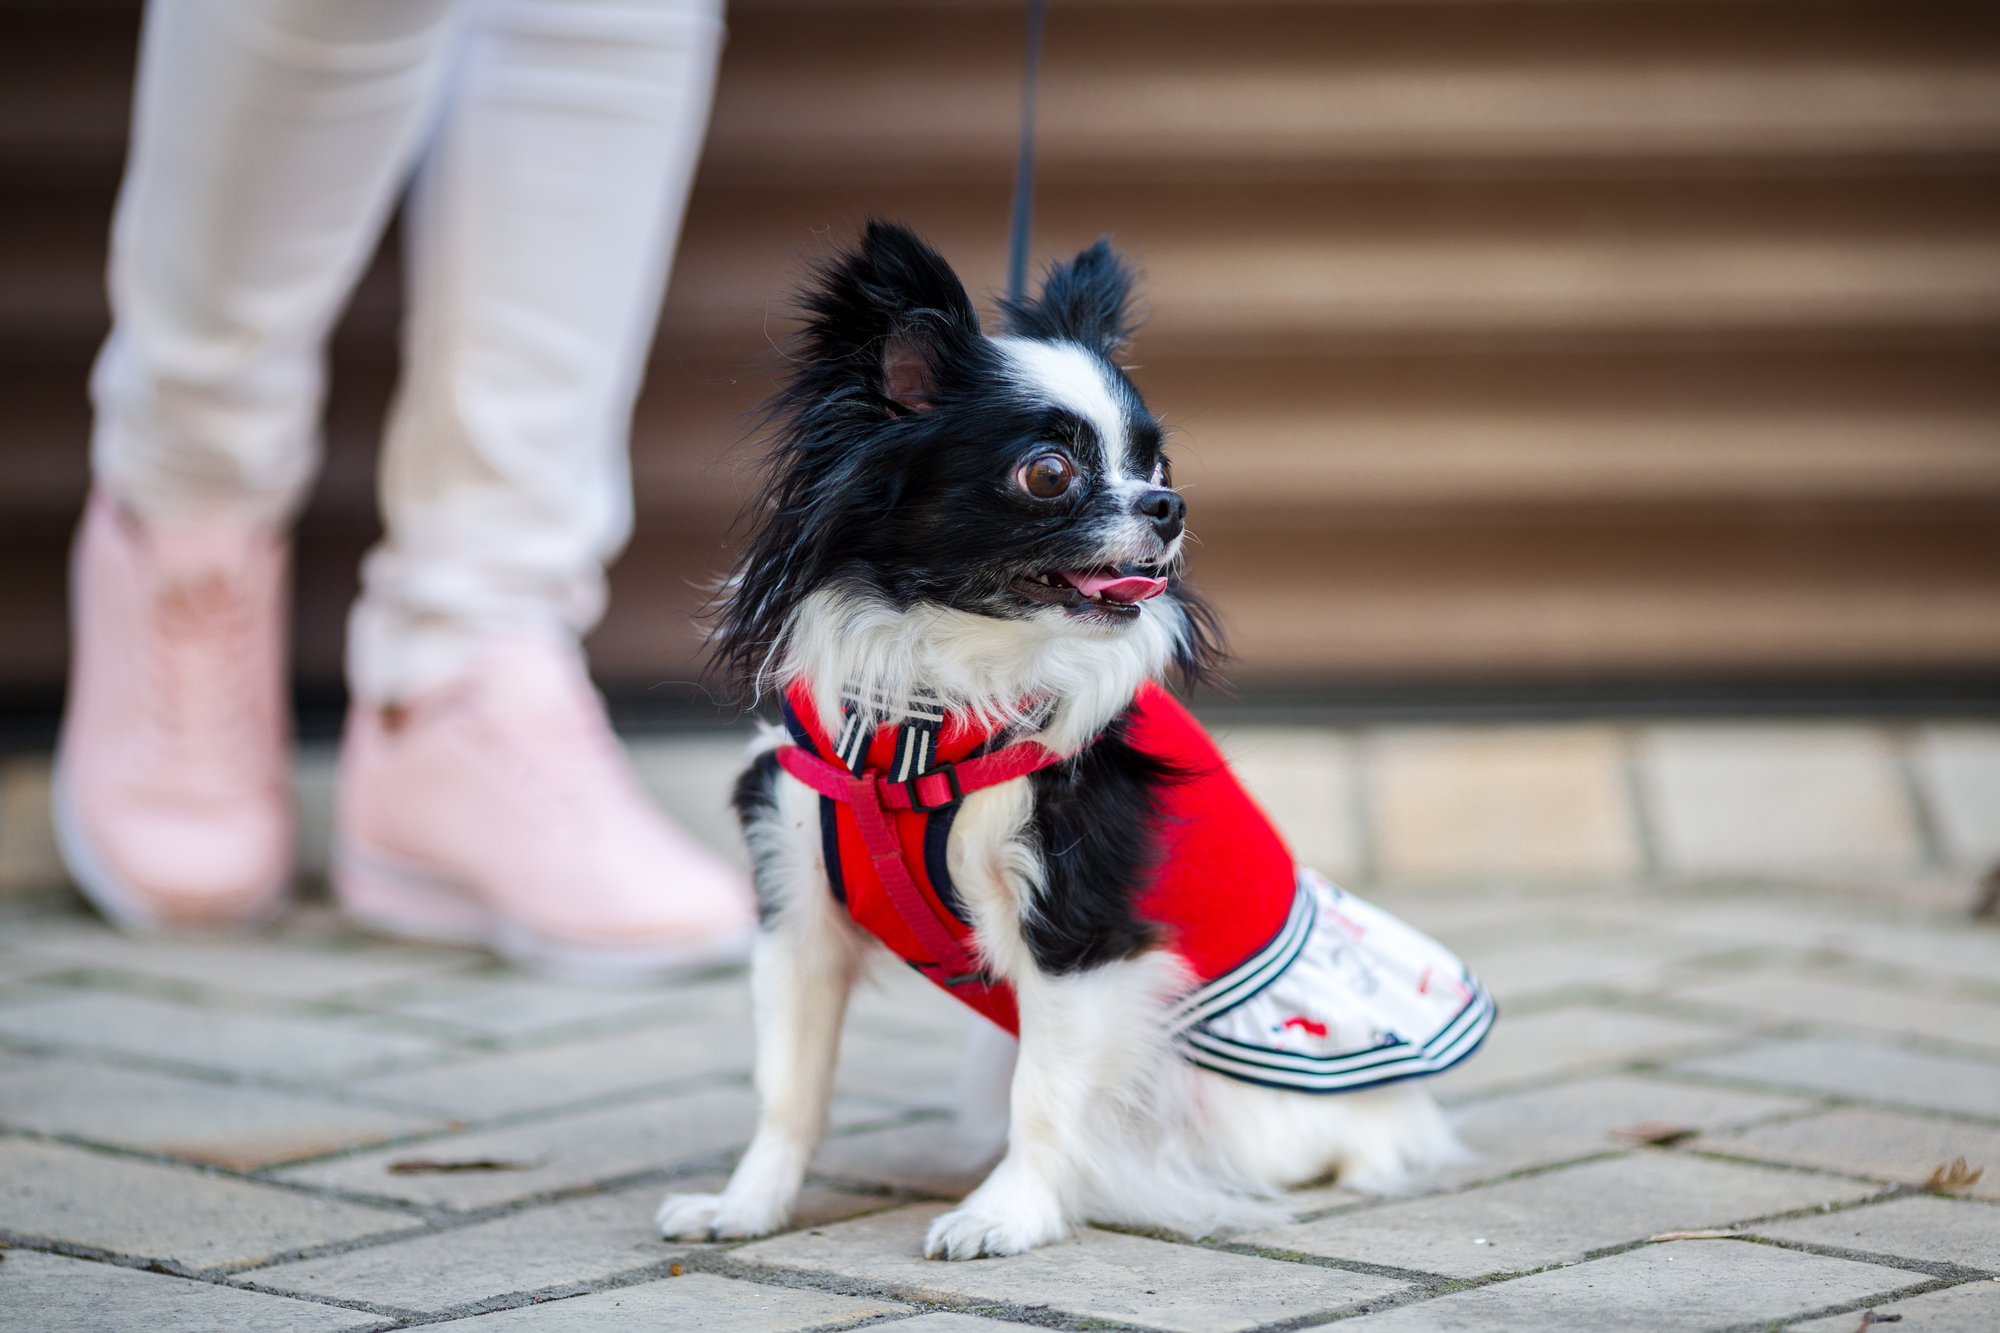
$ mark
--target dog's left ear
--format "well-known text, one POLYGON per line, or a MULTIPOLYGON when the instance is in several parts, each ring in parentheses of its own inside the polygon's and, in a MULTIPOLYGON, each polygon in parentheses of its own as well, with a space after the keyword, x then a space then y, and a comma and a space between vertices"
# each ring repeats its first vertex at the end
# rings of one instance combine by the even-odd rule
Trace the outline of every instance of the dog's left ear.
POLYGON ((1067 262, 1050 266, 1038 297, 1018 300, 1003 298, 1000 303, 1008 332, 1021 336, 1078 342, 1110 357, 1127 343, 1140 324, 1132 310, 1133 272, 1104 236, 1067 262))

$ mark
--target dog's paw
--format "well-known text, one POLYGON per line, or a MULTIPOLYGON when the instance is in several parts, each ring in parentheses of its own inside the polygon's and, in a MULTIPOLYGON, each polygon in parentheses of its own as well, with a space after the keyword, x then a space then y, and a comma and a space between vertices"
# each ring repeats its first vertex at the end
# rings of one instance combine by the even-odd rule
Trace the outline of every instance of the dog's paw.
POLYGON ((1000 1212, 971 1203, 937 1218, 930 1227, 925 1242, 925 1256, 931 1259, 960 1260, 1018 1254, 1066 1237, 1068 1229, 1060 1219, 1030 1214, 1000 1212))
POLYGON ((716 1194, 670 1194, 665 1197, 656 1214, 656 1224, 663 1238, 669 1240, 709 1240, 711 1226, 723 1198, 716 1194))
POLYGON ((708 1241, 746 1239, 766 1235, 781 1228, 789 1218, 788 1201, 755 1201, 726 1193, 718 1194, 667 1195, 656 1215, 656 1223, 664 1239, 708 1241))

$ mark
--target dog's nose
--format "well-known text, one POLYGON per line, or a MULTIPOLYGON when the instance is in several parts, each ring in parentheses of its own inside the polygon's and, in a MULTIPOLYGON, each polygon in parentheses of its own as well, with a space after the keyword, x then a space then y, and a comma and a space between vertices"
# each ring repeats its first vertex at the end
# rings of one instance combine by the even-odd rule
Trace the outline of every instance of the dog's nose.
POLYGON ((1155 532, 1163 542, 1171 542, 1180 534, 1184 526, 1185 502, 1177 492, 1164 489, 1154 489, 1141 494, 1134 503, 1135 512, 1151 521, 1155 532))

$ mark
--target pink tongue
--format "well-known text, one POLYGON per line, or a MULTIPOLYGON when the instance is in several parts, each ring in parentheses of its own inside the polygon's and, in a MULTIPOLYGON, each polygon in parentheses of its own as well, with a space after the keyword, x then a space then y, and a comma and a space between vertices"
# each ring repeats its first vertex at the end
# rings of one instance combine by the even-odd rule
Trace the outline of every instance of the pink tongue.
POLYGON ((1112 570, 1058 570, 1058 576, 1087 597, 1102 596, 1105 600, 1126 603, 1135 603, 1160 595, 1167 588, 1167 579, 1159 577, 1123 576, 1112 570))

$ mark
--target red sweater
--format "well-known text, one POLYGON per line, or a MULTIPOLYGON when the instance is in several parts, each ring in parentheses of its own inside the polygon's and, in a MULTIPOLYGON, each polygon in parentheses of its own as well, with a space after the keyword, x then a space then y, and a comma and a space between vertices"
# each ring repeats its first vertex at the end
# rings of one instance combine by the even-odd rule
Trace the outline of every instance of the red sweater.
MULTIPOLYGON (((1298 885, 1293 857, 1274 826, 1240 784, 1209 736, 1179 702, 1156 684, 1142 685, 1126 715, 1126 739, 1138 750, 1166 761, 1184 777, 1161 791, 1159 817, 1148 835, 1159 841, 1151 880, 1138 893, 1136 912, 1162 928, 1167 945, 1184 958, 1199 984, 1224 976, 1259 952, 1285 927, 1298 885)), ((861 837, 851 805, 821 797, 822 842, 832 890, 855 920, 900 957, 917 965, 934 963, 890 900, 861 837)), ((946 867, 945 844, 957 805, 935 812, 891 811, 911 880, 951 934, 964 942, 973 934, 946 867)), ((798 681, 787 694, 784 720, 795 742, 823 760, 841 762, 821 726, 808 683, 798 681)), ((925 755, 926 768, 997 749, 996 735, 949 714, 925 755)), ((948 986, 932 971, 925 972, 952 994, 1010 1032, 1018 1032, 1018 1015, 1011 987, 1001 981, 988 986, 948 986)), ((852 771, 888 771, 899 753, 899 725, 878 726, 852 771)))

